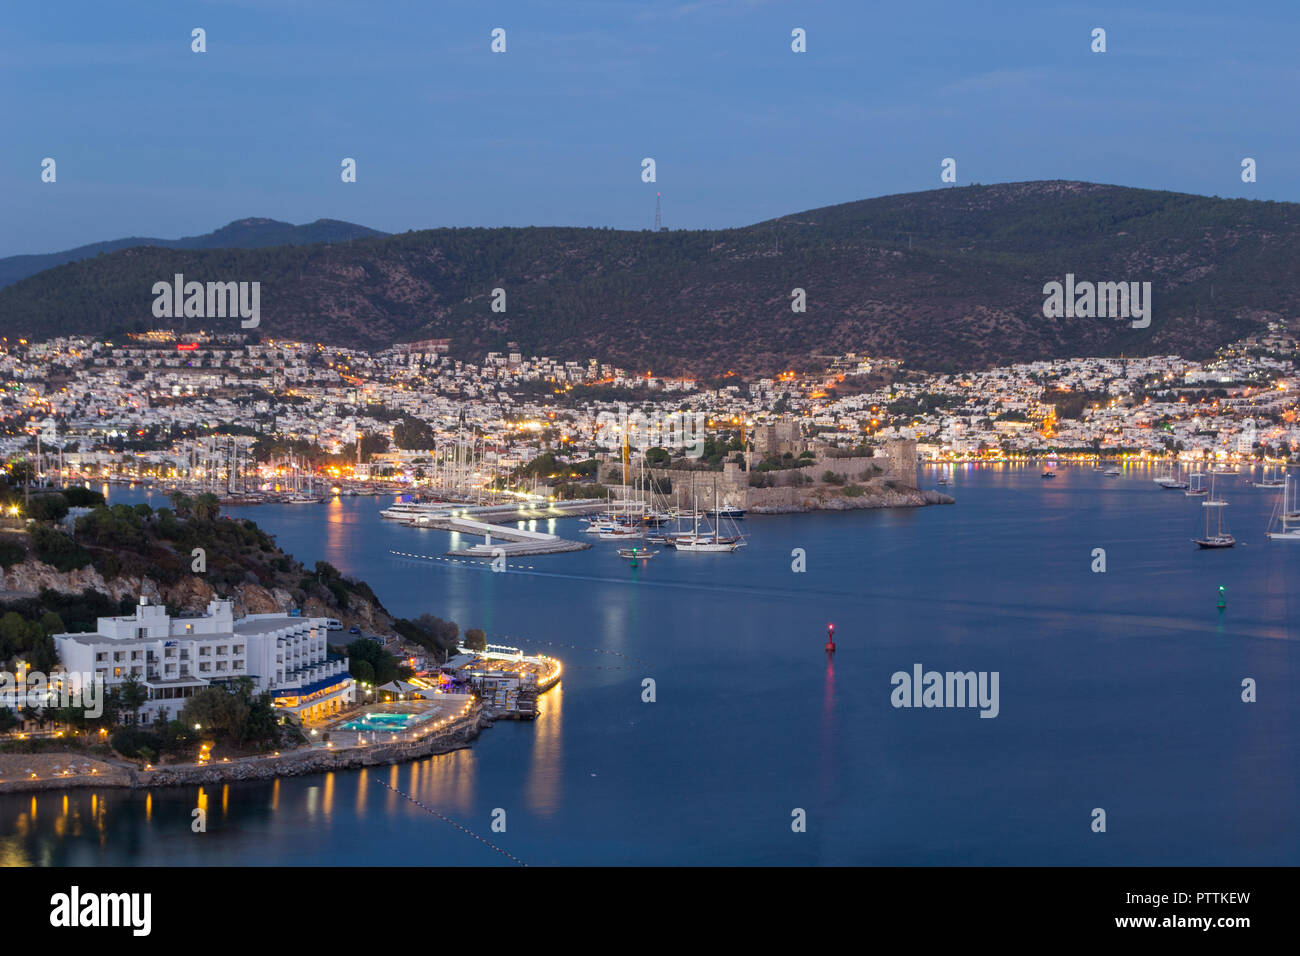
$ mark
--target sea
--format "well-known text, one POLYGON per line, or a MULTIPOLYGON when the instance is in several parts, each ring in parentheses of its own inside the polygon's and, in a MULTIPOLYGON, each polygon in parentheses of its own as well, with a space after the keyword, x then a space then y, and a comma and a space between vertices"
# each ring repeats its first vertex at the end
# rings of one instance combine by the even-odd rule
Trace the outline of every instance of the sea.
MULTIPOLYGON (((511 560, 505 573, 446 553, 477 542, 448 532, 399 526, 378 517, 391 498, 336 498, 322 505, 267 505, 241 509, 308 566, 320 559, 366 581, 396 617, 431 613, 486 632, 491 642, 559 656, 565 670, 534 722, 498 721, 465 750, 405 764, 272 781, 130 792, 110 789, 0 796, 0 865, 905 865, 1297 865, 1300 852, 1300 544, 1271 541, 1264 534, 1279 494, 1238 479, 1218 479, 1236 548, 1202 552, 1191 541, 1204 529, 1201 500, 1157 487, 1151 468, 1130 465, 1119 478, 1063 463, 1049 481, 1035 464, 968 464, 945 468, 952 506, 745 517, 746 547, 733 554, 661 553, 634 568, 606 541, 581 552, 511 560), (899 687, 918 672, 996 674, 996 707, 897 705, 920 701, 899 687), (191 829, 195 807, 207 809, 206 833, 191 829), (824 650, 833 623, 836 651, 824 650)), ((110 500, 167 505, 163 493, 114 486, 110 500)), ((521 525, 581 538, 578 518, 521 525)), ((924 466, 918 483, 934 488, 940 470, 924 466)))

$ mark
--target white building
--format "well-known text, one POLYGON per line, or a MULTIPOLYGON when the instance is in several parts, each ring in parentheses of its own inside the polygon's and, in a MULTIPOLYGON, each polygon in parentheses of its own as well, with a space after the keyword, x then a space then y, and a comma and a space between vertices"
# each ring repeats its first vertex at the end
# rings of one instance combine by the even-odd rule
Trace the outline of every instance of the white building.
POLYGON ((252 677, 256 693, 271 690, 276 708, 307 721, 338 712, 354 699, 355 690, 347 659, 329 660, 327 652, 327 619, 257 613, 235 620, 230 601, 212 600, 204 616, 170 618, 163 606, 149 605, 143 596, 132 617, 99 617, 95 633, 53 635, 60 658, 67 672, 101 675, 107 690, 119 687, 133 674, 149 692, 149 699, 138 711, 141 724, 150 722, 162 707, 173 720, 196 689, 240 677, 252 677))

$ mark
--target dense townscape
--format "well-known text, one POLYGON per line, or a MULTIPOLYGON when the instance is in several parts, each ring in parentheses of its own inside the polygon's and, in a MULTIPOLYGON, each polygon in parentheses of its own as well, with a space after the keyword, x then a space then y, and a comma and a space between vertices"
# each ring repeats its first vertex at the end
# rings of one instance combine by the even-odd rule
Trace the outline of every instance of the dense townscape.
POLYGON ((585 460, 611 447, 601 428, 610 415, 699 415, 710 434, 725 433, 742 450, 746 429, 778 422, 796 423, 805 439, 855 449, 901 438, 915 440, 922 459, 999 458, 1063 453, 1257 459, 1289 456, 1300 447, 1295 340, 1283 323, 1273 323, 1267 334, 1238 341, 1204 362, 1166 356, 1056 359, 952 374, 915 372, 896 360, 852 354, 825 357, 824 374, 698 381, 623 370, 593 358, 585 362, 495 352, 476 363, 451 358, 446 339, 412 343, 373 353, 320 344, 160 330, 113 342, 83 338, 6 342, 0 363, 5 388, 0 403, 0 452, 11 458, 41 449, 42 471, 89 477, 182 477, 200 472, 195 441, 227 434, 283 474, 285 455, 299 454, 302 468, 344 477, 426 478, 427 450, 468 441, 485 473, 508 475, 549 450, 565 460, 585 460))

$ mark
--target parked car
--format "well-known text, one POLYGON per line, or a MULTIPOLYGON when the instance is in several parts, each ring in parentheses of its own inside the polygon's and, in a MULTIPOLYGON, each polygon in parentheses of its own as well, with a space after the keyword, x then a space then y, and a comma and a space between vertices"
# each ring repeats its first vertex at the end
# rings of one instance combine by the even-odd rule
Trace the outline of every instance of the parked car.
POLYGON ((357 635, 361 633, 359 626, 354 626, 349 629, 349 633, 352 634, 357 635))
POLYGON ((342 623, 336 619, 327 619, 327 628, 330 630, 342 630, 342 623))

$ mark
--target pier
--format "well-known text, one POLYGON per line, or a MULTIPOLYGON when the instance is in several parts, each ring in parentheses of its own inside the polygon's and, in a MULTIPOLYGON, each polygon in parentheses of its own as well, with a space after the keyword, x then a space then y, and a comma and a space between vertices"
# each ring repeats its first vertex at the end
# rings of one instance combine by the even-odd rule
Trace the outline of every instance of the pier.
POLYGON ((451 556, 493 558, 500 556, 514 557, 580 551, 592 547, 589 543, 565 539, 553 534, 503 526, 506 522, 544 520, 596 513, 607 508, 607 502, 595 499, 527 506, 516 504, 454 508, 420 515, 406 522, 409 526, 451 531, 484 536, 484 544, 446 552, 451 556))

